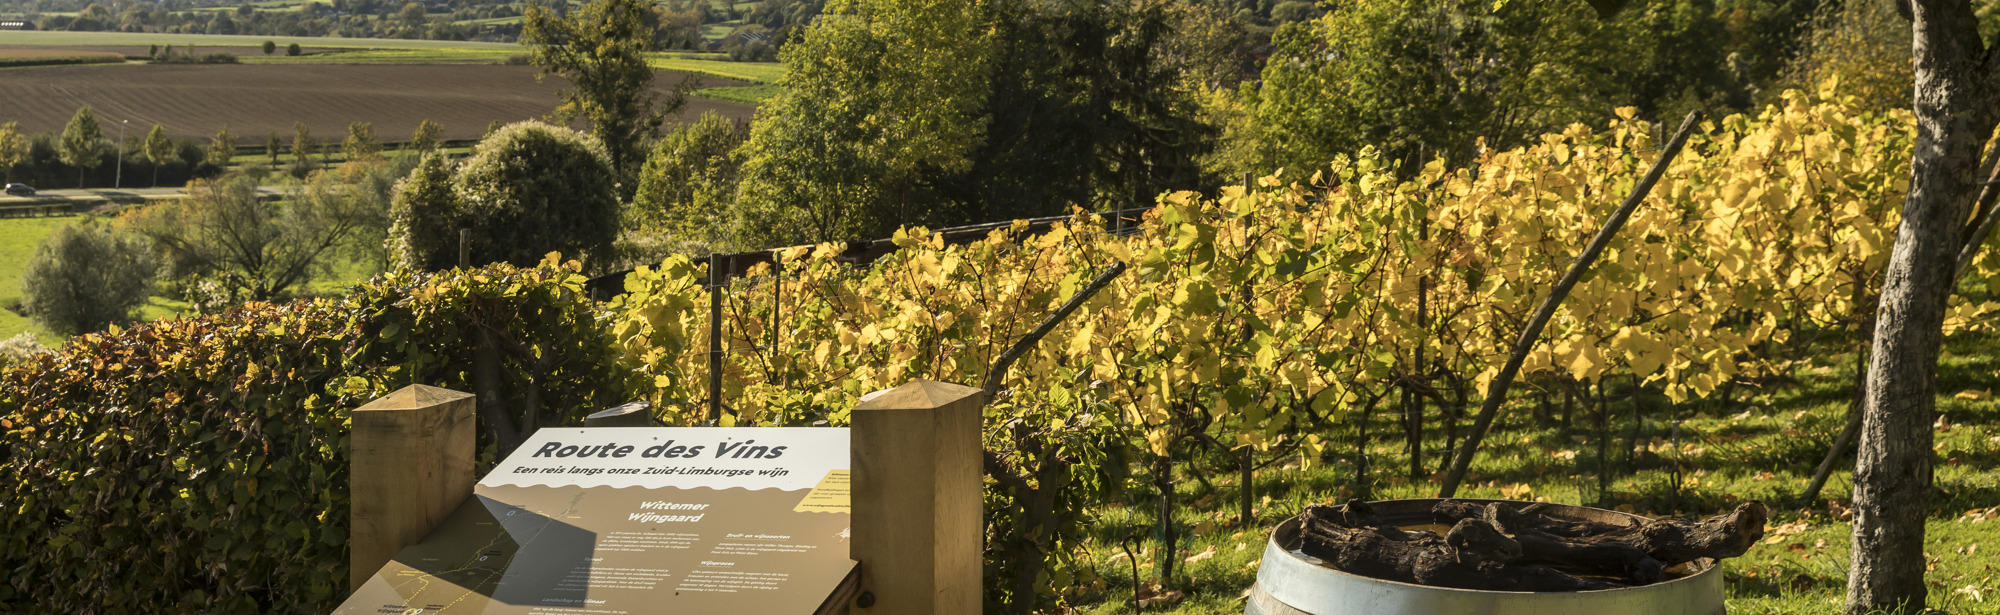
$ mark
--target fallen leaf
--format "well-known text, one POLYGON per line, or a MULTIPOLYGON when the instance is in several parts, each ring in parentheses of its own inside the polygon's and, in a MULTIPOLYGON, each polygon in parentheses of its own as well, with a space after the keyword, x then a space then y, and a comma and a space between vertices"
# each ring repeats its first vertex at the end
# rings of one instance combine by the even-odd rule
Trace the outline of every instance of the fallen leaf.
POLYGON ((1982 400, 1991 397, 1992 393, 1988 390, 1980 389, 1982 390, 1966 389, 1955 394, 1953 399, 1970 400, 1982 400))
POLYGON ((1523 499, 1532 495, 1533 491, 1531 486, 1524 484, 1516 484, 1514 485, 1501 487, 1500 490, 1503 496, 1508 499, 1523 499))
POLYGON ((1779 525, 1774 527, 1767 525, 1766 530, 1767 537, 1764 544, 1777 544, 1784 541, 1785 537, 1803 532, 1811 528, 1806 521, 1796 521, 1796 522, 1779 525))
POLYGON ((1181 602, 1185 597, 1183 593, 1179 591, 1167 591, 1149 598, 1141 598, 1138 602, 1139 608, 1149 608, 1159 606, 1169 606, 1181 602))
POLYGON ((1185 558, 1185 563, 1194 563, 1206 560, 1214 557, 1217 552, 1216 546, 1210 545, 1203 551, 1185 558))
POLYGON ((1956 593, 1965 595, 1974 602, 1983 602, 1983 596, 1978 587, 1969 584, 1954 591, 1956 593))
POLYGON ((1574 460, 1578 455, 1578 451, 1574 450, 1563 450, 1553 453, 1554 457, 1565 460, 1574 460))
POLYGON ((1756 474, 1753 480, 1762 481, 1767 481, 1774 478, 1774 473, 1767 471, 1756 474))

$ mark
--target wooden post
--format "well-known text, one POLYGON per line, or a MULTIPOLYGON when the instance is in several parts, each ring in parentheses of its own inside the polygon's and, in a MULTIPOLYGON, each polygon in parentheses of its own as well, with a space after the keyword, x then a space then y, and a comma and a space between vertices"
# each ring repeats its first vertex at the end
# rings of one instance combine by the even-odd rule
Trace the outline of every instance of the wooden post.
POLYGON ((872 615, 953 615, 977 613, 981 610, 982 478, 980 427, 984 394, 977 388, 919 380, 869 398, 855 408, 852 418, 852 539, 849 556, 862 566, 861 588, 853 613, 872 615))
POLYGON ((358 589, 403 548, 420 540, 472 494, 475 481, 475 395, 424 385, 411 385, 353 410, 350 456, 351 464, 350 592, 358 589))

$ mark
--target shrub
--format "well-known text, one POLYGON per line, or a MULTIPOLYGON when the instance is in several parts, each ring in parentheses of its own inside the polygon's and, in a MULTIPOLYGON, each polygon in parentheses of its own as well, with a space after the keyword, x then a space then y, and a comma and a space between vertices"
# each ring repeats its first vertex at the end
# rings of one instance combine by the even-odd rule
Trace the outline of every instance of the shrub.
POLYGON ((297 43, 292 43, 288 45, 286 53, 287 56, 298 56, 302 55, 302 47, 297 43))
POLYGON ((461 218, 460 208, 452 186, 450 164, 441 154, 425 154, 415 169, 397 184, 391 204, 391 225, 388 238, 399 266, 427 270, 438 270, 456 265, 457 229, 451 225, 461 218))
MULTIPOLYGON (((411 206, 400 209, 399 228, 412 235, 398 236, 400 262, 430 267, 456 262, 457 229, 470 229, 470 256, 473 263, 508 262, 522 267, 539 261, 551 251, 597 258, 608 254, 619 225, 619 208, 613 171, 604 148, 595 140, 571 129, 530 121, 505 126, 481 142, 452 178, 452 207, 415 207, 415 203, 440 203, 443 198, 430 191, 423 199, 397 197, 411 206), (425 229, 442 230, 448 237, 427 236, 425 229)), ((404 186, 435 189, 434 176, 426 182, 404 186)))
MULTIPOLYGON (((594 305, 583 297, 577 267, 544 263, 534 268, 495 267, 436 275, 402 273, 377 278, 346 299, 247 304, 224 314, 165 320, 125 330, 83 335, 58 351, 0 371, 0 547, 0 613, 326 613, 348 594, 348 411, 413 382, 486 393, 539 425, 578 425, 589 412, 627 401, 594 305), (481 360, 513 378, 481 380, 468 366, 481 360)), ((497 452, 493 416, 481 409, 481 447, 488 459, 497 452)), ((523 432, 511 418, 506 429, 523 432)))
POLYGON ((642 169, 633 204, 633 214, 643 226, 676 235, 683 239, 707 239, 718 234, 714 232, 730 212, 741 161, 738 150, 748 135, 746 127, 711 112, 703 115, 697 122, 680 126, 660 141, 642 169))
POLYGON ((102 328, 109 324, 131 320, 134 308, 145 302, 158 268, 145 238, 115 232, 92 221, 59 229, 40 243, 21 282, 24 309, 36 320, 52 331, 66 336, 102 328))

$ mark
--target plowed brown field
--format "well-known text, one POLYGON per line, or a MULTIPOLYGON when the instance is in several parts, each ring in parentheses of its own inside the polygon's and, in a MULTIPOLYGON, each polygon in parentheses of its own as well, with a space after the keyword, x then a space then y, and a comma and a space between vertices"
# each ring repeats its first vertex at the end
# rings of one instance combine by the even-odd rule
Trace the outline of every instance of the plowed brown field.
MULTIPOLYGON (((557 106, 554 90, 567 84, 556 77, 537 83, 532 66, 466 65, 134 65, 37 67, 0 71, 0 122, 19 121, 23 132, 58 132, 81 105, 92 105, 109 136, 116 134, 119 121, 129 120, 128 135, 160 123, 171 137, 208 137, 226 125, 244 145, 258 145, 272 131, 289 142, 294 122, 304 122, 324 142, 338 143, 350 122, 372 122, 379 138, 386 141, 404 141, 424 118, 441 123, 447 139, 477 138, 491 121, 511 122, 545 116, 557 106)), ((737 120, 750 120, 754 106, 690 97, 681 119, 691 121, 710 109, 737 120)), ((659 71, 654 85, 663 95, 682 79, 681 73, 659 71)), ((704 87, 747 85, 706 75, 701 82, 704 87)))

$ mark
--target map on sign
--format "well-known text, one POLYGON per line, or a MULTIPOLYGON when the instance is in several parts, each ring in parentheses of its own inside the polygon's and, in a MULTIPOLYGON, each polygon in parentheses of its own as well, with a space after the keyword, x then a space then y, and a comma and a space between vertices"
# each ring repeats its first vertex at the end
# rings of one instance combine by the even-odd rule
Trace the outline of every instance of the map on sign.
POLYGON ((340 606, 336 614, 427 615, 447 614, 606 615, 653 613, 813 613, 849 572, 848 430, 835 428, 553 428, 540 430, 475 486, 474 496, 420 542, 406 548, 340 606))

